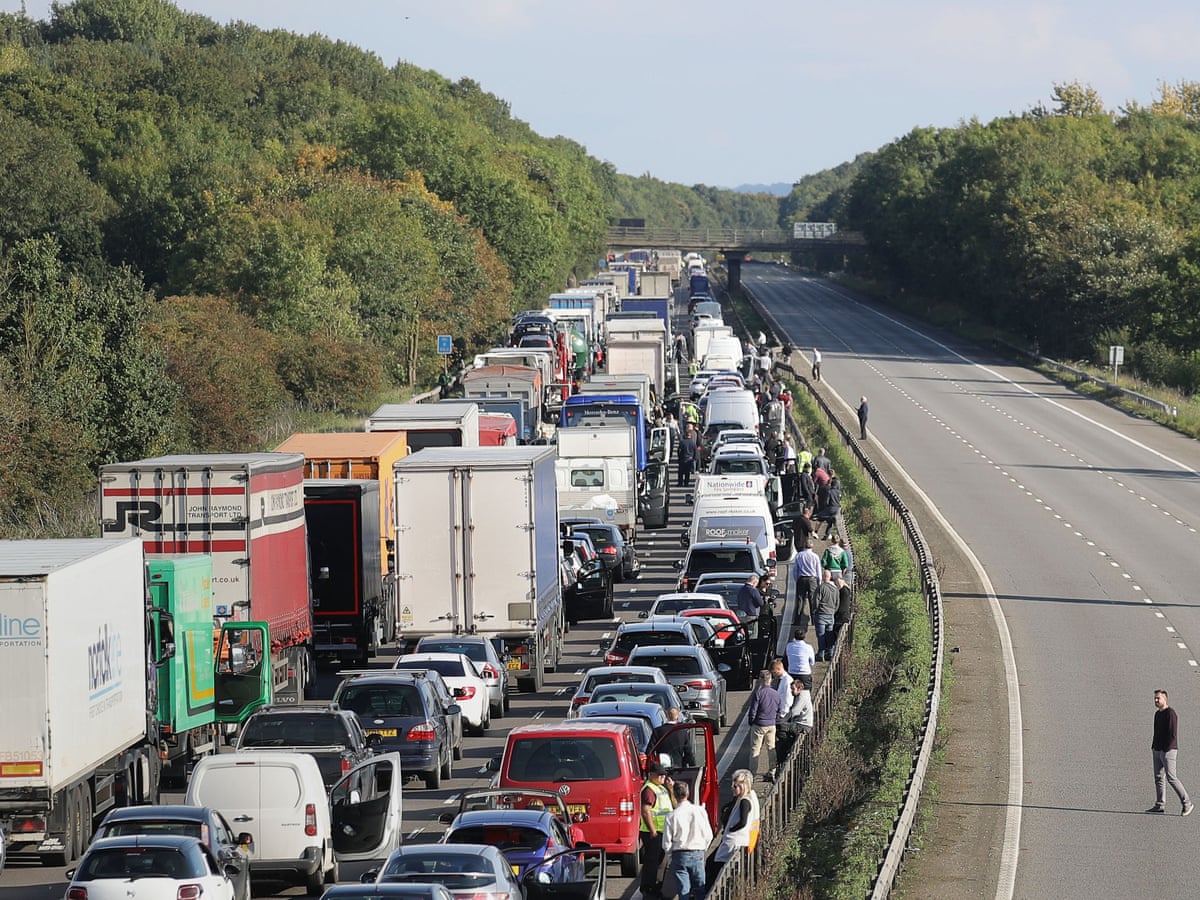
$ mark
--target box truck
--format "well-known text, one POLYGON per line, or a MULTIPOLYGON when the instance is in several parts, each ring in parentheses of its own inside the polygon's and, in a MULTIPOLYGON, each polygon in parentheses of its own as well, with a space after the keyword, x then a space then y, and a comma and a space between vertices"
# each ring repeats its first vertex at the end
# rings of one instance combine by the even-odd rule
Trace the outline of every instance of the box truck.
POLYGON ((398 636, 405 650, 427 635, 485 634, 497 638, 505 647, 507 667, 524 690, 541 690, 545 673, 555 671, 561 656, 564 628, 561 587, 554 447, 529 447, 428 449, 396 463, 398 636))

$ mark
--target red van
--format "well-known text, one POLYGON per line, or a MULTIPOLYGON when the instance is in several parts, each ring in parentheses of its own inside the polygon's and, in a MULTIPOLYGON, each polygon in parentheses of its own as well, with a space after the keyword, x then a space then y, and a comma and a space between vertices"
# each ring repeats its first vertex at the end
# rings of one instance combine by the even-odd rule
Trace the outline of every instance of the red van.
MULTIPOLYGON (((621 724, 569 720, 558 723, 541 723, 518 727, 510 731, 498 769, 497 788, 535 788, 556 791, 564 800, 573 819, 581 825, 586 842, 620 858, 622 876, 635 877, 639 871, 639 794, 645 778, 631 728, 621 724)), ((707 809, 711 825, 717 828, 719 789, 712 727, 708 721, 676 725, 655 739, 646 758, 667 764, 674 779, 687 781, 692 787, 692 800, 707 809), (659 747, 677 748, 675 755, 660 756, 659 747)))

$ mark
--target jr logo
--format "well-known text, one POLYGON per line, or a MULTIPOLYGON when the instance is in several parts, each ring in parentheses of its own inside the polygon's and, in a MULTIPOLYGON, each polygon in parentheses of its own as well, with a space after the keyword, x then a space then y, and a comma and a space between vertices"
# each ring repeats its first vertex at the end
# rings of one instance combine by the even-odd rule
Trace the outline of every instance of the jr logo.
POLYGON ((114 521, 104 523, 104 532, 124 533, 132 527, 151 532, 160 532, 164 530, 161 522, 162 508, 160 503, 150 500, 139 500, 135 501, 117 501, 114 521))

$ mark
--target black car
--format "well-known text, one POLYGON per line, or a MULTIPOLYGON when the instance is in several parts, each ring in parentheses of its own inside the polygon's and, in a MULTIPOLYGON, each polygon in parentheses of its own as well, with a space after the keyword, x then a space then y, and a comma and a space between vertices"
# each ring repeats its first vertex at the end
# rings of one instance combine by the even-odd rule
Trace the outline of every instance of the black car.
POLYGON ((562 584, 563 607, 568 624, 573 626, 583 619, 592 618, 610 619, 613 615, 613 577, 599 559, 584 563, 576 573, 565 560, 560 565, 562 584))
POLYGON ((638 577, 640 567, 637 562, 633 544, 626 542, 619 528, 615 525, 596 522, 573 525, 573 532, 583 532, 590 537, 600 559, 607 570, 613 574, 613 580, 618 582, 638 577))
POLYGON ((262 706, 248 718, 239 735, 236 747, 237 751, 270 750, 308 753, 316 760, 326 787, 332 787, 348 771, 368 759, 381 740, 379 735, 366 735, 355 713, 335 707, 289 706, 262 706))
POLYGON ((686 558, 675 563, 675 569, 681 572, 677 590, 682 591, 696 590, 694 586, 700 575, 712 572, 729 572, 743 573, 743 580, 751 574, 758 574, 761 580, 771 572, 757 544, 732 541, 697 542, 689 546, 686 558))
MULTIPOLYGON (((443 778, 451 778, 454 749, 454 735, 452 725, 439 697, 425 670, 394 670, 385 672, 349 675, 340 683, 334 694, 334 702, 343 709, 354 713, 366 734, 379 736, 381 752, 395 751, 400 754, 404 773, 421 775, 430 789, 439 789, 443 778)), ((452 712, 460 709, 454 704, 452 712)))
POLYGON ((154 836, 168 835, 197 838, 209 848, 222 868, 233 867, 237 872, 230 876, 233 883, 235 900, 250 900, 251 891, 249 858, 253 851, 253 836, 248 832, 235 833, 221 813, 210 807, 178 805, 120 807, 110 811, 101 822, 92 839, 137 835, 154 836))

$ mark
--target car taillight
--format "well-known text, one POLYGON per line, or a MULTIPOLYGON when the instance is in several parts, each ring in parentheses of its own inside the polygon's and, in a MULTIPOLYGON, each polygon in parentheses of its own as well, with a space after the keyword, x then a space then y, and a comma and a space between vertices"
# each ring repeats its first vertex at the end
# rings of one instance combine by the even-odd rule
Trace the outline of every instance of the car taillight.
POLYGON ((690 688, 697 690, 711 690, 713 687, 713 682, 708 679, 702 679, 698 680, 690 681, 685 682, 685 685, 690 688))
POLYGON ((572 703, 573 706, 576 707, 586 704, 588 701, 588 696, 581 696, 573 698, 572 703))
POLYGON ((429 721, 424 721, 410 728, 405 739, 412 741, 433 741, 436 737, 436 729, 433 723, 429 721))
POLYGON ((185 884, 179 886, 177 890, 176 900, 199 900, 203 892, 203 887, 199 884, 185 884))
POLYGON ((619 800, 618 812, 621 814, 632 814, 634 811, 634 804, 632 800, 627 799, 619 800))
POLYGON ((493 665, 489 663, 485 663, 481 669, 481 673, 484 678, 494 680, 499 679, 499 673, 493 665))
POLYGON ((316 836, 317 832, 317 827, 315 805, 310 803, 305 805, 305 824, 304 828, 306 836, 316 836))
POLYGON ((627 655, 622 653, 611 651, 607 651, 605 657, 605 662, 609 665, 624 665, 627 655))
POLYGON ((616 547, 610 546, 601 549, 601 553, 608 556, 616 556, 618 552, 616 547))
POLYGON ((349 773, 352 767, 349 759, 344 757, 341 759, 340 768, 342 775, 349 773))
POLYGON ((88 895, 86 887, 70 887, 65 896, 65 900, 87 900, 88 895))
POLYGON ((455 689, 455 698, 468 700, 474 697, 476 690, 474 686, 467 686, 455 689))

